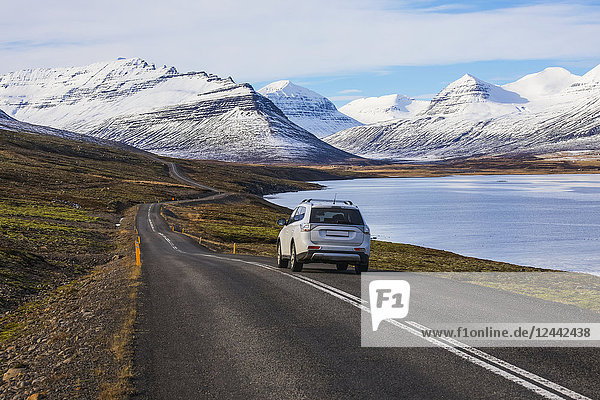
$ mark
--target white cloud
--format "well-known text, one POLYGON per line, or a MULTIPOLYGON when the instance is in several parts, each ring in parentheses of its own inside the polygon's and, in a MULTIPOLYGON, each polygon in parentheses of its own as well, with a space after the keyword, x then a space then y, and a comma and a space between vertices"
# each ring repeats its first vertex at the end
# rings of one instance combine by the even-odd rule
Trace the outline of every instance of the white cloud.
POLYGON ((575 60, 600 56, 600 47, 596 43, 600 33, 600 7, 591 5, 543 4, 482 12, 444 13, 393 8, 387 0, 364 1, 352 0, 305 0, 301 2, 225 0, 216 1, 119 1, 85 2, 67 0, 59 2, 9 2, 3 5, 4 18, 0 30, 0 72, 39 66, 78 65, 120 57, 141 57, 158 64, 176 65, 180 70, 205 70, 242 81, 268 80, 273 77, 321 75, 355 71, 385 71, 386 67, 397 65, 433 65, 483 60, 552 59, 575 60))
POLYGON ((356 93, 360 93, 363 91, 359 89, 345 89, 347 90, 342 90, 337 93, 344 94, 356 93))

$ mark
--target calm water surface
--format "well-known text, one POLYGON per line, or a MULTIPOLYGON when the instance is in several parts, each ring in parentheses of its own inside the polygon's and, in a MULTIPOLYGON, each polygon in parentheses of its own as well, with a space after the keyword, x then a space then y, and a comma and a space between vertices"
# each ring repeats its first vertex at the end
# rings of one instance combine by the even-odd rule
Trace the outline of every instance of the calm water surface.
POLYGON ((493 176, 454 176, 439 178, 389 178, 318 182, 327 188, 323 190, 285 193, 265 197, 272 202, 293 208, 304 198, 332 199, 336 193, 338 199, 349 199, 359 206, 372 231, 372 235, 382 240, 412 244, 446 250, 465 255, 524 265, 600 274, 600 175, 497 175, 493 176))

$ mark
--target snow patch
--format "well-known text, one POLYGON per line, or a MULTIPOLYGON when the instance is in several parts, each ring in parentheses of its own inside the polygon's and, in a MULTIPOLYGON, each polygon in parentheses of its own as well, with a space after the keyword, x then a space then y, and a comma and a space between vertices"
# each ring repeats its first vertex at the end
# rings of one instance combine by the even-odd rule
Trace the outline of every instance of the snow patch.
POLYGON ((395 119, 404 118, 417 114, 422 111, 429 105, 429 101, 416 100, 407 96, 396 94, 392 94, 379 97, 372 97, 357 99, 341 107, 340 111, 349 116, 363 123, 368 124, 381 122, 395 119))
POLYGON ((581 78, 560 67, 549 67, 540 72, 528 75, 514 82, 501 86, 505 89, 517 93, 530 101, 538 100, 545 97, 558 94, 581 78))

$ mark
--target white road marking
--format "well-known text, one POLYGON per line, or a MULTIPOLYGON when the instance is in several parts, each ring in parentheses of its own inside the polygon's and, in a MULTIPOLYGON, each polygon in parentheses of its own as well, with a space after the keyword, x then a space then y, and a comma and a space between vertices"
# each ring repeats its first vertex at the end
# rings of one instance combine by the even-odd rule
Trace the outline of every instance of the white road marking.
MULTIPOLYGON (((493 356, 480 350, 453 339, 447 340, 452 346, 440 340, 429 338, 423 338, 420 331, 395 320, 385 320, 389 323, 442 348, 466 360, 482 367, 530 390, 548 399, 562 399, 562 397, 530 382, 514 374, 504 370, 492 364, 471 355, 467 352, 461 350, 467 350, 485 359, 495 363, 510 371, 514 372, 571 398, 581 400, 589 398, 571 390, 493 356)), ((364 311, 371 313, 367 302, 358 297, 339 289, 307 277, 289 274, 278 269, 261 263, 225 258, 230 261, 240 261, 245 263, 259 266, 263 268, 278 272, 305 283, 355 306, 364 311)), ((408 320, 408 324, 415 325, 420 329, 429 329, 424 326, 408 320)))
POLYGON ((179 251, 181 252, 175 244, 164 234, 160 232, 156 232, 167 241, 174 250, 179 251))
MULTIPOLYGON (((468 361, 521 386, 547 399, 565 399, 557 394, 546 390, 551 389, 569 398, 579 400, 592 400, 592 399, 507 362, 452 338, 423 338, 420 329, 430 329, 414 321, 401 322, 389 319, 385 321, 403 330, 421 338, 468 361)), ((368 302, 342 290, 313 279, 304 276, 287 273, 280 268, 273 267, 262 263, 217 255, 200 253, 191 253, 180 250, 164 233, 157 232, 150 216, 153 204, 148 210, 148 220, 152 230, 165 239, 174 250, 182 253, 233 262, 239 262, 256 266, 279 273, 288 277, 306 284, 341 300, 362 310, 370 313, 368 302)))
POLYGON ((156 230, 151 218, 151 211, 154 206, 154 204, 153 204, 149 206, 148 211, 148 221, 151 228, 153 232, 156 232, 156 230))
MULTIPOLYGON (((452 338, 445 338, 443 339, 455 346, 479 356, 513 371, 529 379, 546 386, 571 398, 583 400, 589 398, 569 389, 555 383, 509 363, 482 351, 452 338)), ((418 328, 427 330, 428 328, 414 321, 407 321, 407 323, 418 328)))

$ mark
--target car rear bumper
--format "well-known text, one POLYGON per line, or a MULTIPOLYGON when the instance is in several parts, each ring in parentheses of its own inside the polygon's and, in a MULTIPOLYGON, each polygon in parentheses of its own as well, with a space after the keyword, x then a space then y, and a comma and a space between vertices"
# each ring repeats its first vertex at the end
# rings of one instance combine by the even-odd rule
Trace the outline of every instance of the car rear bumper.
POLYGON ((352 264, 359 263, 364 264, 368 263, 369 256, 363 252, 353 252, 318 250, 310 250, 297 255, 298 260, 303 263, 347 263, 352 264))

